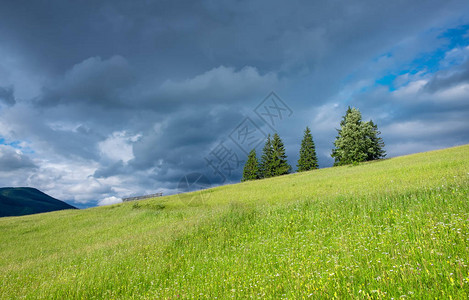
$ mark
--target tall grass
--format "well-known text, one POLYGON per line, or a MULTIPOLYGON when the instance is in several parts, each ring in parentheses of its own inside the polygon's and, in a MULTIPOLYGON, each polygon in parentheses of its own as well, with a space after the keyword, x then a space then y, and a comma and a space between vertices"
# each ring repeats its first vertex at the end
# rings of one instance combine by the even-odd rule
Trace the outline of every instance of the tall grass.
POLYGON ((28 216, 0 219, 0 298, 87 298, 162 298, 166 299, 185 298, 334 298, 395 299, 402 297, 427 299, 436 298, 467 299, 469 292, 469 146, 453 148, 352 166, 332 168, 221 187, 185 195, 165 197, 79 211, 64 211, 28 216))

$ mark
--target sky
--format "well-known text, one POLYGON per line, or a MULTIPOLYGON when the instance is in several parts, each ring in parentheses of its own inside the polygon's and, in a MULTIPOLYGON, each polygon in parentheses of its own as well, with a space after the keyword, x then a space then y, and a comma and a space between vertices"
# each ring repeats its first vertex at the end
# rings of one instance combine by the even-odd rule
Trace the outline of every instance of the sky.
POLYGON ((248 151, 254 147, 260 155, 266 134, 278 133, 285 144, 289 162, 295 170, 304 129, 309 125, 316 145, 320 167, 330 167, 334 161, 330 156, 339 123, 349 105, 361 111, 364 121, 372 119, 381 132, 388 158, 469 143, 469 5, 468 1, 376 1, 214 1, 0 1, 0 186, 31 186, 80 208, 117 203, 124 197, 157 193, 172 194, 198 188, 239 182, 248 151))

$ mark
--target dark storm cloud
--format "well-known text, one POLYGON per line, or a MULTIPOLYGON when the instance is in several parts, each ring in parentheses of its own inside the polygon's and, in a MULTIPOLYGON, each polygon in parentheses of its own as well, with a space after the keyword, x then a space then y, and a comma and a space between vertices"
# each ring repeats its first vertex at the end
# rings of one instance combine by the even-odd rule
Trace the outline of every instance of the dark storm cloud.
POLYGON ((1 87, 0 85, 0 102, 2 102, 10 106, 14 105, 16 102, 15 98, 14 93, 13 87, 1 87))
MULTIPOLYGON (((225 65, 243 66, 248 65, 257 66, 261 71, 293 68, 305 66, 311 68, 325 64, 323 58, 340 56, 334 62, 348 68, 354 68, 343 63, 350 57, 366 55, 363 50, 367 51, 395 44, 395 37, 405 32, 412 34, 427 24, 430 18, 436 23, 445 16, 440 1, 414 1, 410 2, 396 1, 383 1, 376 5, 376 1, 366 1, 347 5, 340 1, 329 1, 319 4, 309 1, 291 1, 287 3, 267 1, 256 1, 249 4, 229 1, 157 1, 143 4, 125 1, 87 1, 74 4, 57 1, 45 3, 36 2, 25 5, 19 2, 11 2, 4 6, 0 14, 3 24, 2 36, 42 66, 62 72, 78 62, 94 56, 109 57, 118 54, 128 59, 146 73, 159 73, 155 76, 162 79, 186 77, 185 73, 191 77, 214 66, 225 65), (368 36, 379 37, 379 42, 372 41, 368 36)), ((465 1, 452 1, 452 9, 463 7, 465 1)))
MULTIPOLYGON (((81 1, 76 3, 35 1, 27 4, 17 1, 3 3, 0 14, 0 99, 0 135, 13 140, 26 141, 35 151, 34 158, 39 171, 25 178, 33 185, 47 189, 62 200, 68 194, 83 202, 106 199, 155 191, 174 192, 180 179, 190 172, 206 173, 215 184, 222 180, 214 177, 204 158, 222 141, 229 142, 228 134, 273 90, 279 93, 292 109, 294 117, 276 128, 284 139, 289 157, 294 166, 304 126, 311 126, 322 166, 330 165, 330 149, 346 105, 358 106, 365 116, 378 123, 392 155, 469 141, 463 121, 469 109, 464 98, 468 67, 463 48, 448 52, 441 60, 441 70, 435 73, 409 74, 395 91, 375 85, 376 80, 390 73, 399 74, 417 58, 447 46, 449 42, 441 33, 469 22, 467 1, 297 1, 282 2, 262 1, 81 1), (433 136, 425 132, 424 128, 432 128, 433 136), (450 125, 454 130, 439 129, 450 125)), ((231 178, 239 178, 240 169, 236 169, 231 178)))
POLYGON ((107 60, 103 61, 98 57, 89 58, 76 65, 70 70, 66 72, 62 80, 55 82, 53 86, 45 88, 43 93, 38 100, 38 105, 45 106, 55 106, 61 104, 84 104, 92 106, 116 107, 123 106, 128 106, 133 99, 125 99, 124 97, 132 80, 132 73, 126 60, 119 56, 114 56, 107 60))

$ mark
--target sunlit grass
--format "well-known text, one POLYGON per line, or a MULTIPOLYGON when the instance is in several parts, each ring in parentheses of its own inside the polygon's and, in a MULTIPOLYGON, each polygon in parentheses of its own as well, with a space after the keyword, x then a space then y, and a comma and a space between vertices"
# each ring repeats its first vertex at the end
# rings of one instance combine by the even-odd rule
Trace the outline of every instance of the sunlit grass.
POLYGON ((325 169, 217 188, 200 192, 201 198, 191 195, 173 196, 78 211, 63 211, 37 215, 0 219, 0 298, 149 298, 283 298, 397 298, 402 297, 467 299, 469 292, 469 145, 359 165, 325 169))

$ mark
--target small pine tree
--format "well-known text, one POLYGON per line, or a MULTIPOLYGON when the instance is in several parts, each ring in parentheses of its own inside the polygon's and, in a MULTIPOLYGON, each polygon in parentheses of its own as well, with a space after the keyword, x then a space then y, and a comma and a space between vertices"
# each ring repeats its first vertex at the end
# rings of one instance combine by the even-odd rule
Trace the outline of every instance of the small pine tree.
POLYGON ((273 152, 271 139, 269 134, 263 149, 263 152, 259 166, 259 177, 262 178, 268 178, 273 176, 272 169, 272 164, 273 152))
POLYGON ((284 145, 279 136, 277 133, 275 133, 272 140, 272 174, 273 176, 277 176, 286 174, 290 173, 291 169, 291 167, 288 163, 284 145))
POLYGON ((301 145, 300 153, 300 157, 297 164, 298 172, 308 171, 310 170, 317 169, 318 167, 317 157, 316 153, 315 146, 311 133, 310 128, 306 127, 301 145))
POLYGON ((246 181, 259 179, 259 166, 257 158, 255 149, 251 150, 248 156, 248 158, 244 167, 243 172, 242 182, 246 181))

